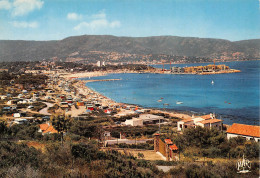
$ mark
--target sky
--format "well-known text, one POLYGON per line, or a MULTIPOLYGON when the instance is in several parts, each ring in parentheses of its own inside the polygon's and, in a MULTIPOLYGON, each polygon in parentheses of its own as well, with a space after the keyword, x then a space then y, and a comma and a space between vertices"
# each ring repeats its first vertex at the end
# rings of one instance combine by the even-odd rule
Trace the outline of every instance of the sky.
POLYGON ((251 39, 260 39, 260 0, 0 0, 0 40, 38 40, 42 41, 51 40, 60 40, 70 36, 87 35, 107 35, 136 37, 159 36, 174 36, 228 39, 226 40, 235 41, 251 39))

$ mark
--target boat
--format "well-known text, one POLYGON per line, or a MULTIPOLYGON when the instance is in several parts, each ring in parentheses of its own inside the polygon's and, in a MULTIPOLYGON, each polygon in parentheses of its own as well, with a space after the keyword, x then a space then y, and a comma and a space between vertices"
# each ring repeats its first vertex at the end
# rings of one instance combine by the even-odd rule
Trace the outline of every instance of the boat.
POLYGON ((214 85, 214 81, 212 79, 211 84, 214 85))
POLYGON ((161 102, 163 100, 158 100, 158 102, 161 102))
POLYGON ((163 105, 170 105, 168 103, 164 103, 163 105))
POLYGON ((176 104, 183 104, 183 102, 179 101, 177 101, 176 104))

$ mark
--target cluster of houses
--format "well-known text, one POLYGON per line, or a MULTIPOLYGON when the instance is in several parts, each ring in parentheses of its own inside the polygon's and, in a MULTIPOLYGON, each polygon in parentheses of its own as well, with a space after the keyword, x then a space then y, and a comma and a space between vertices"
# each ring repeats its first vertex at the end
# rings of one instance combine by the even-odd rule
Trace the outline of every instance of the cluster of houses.
POLYGON ((36 88, 32 88, 29 91, 24 89, 16 88, 14 85, 12 89, 11 87, 11 90, 16 90, 17 94, 12 94, 8 93, 5 95, 1 95, 0 98, 4 106, 5 107, 1 108, 2 113, 6 115, 6 118, 10 125, 15 124, 24 124, 35 119, 35 117, 31 117, 31 113, 29 116, 27 111, 31 112, 33 108, 34 110, 34 105, 37 105, 40 99, 39 98, 44 96, 46 91, 46 90, 43 89, 39 90, 34 89, 36 88))
MULTIPOLYGON (((222 131, 223 129, 223 125, 222 120, 216 118, 215 114, 211 114, 207 115, 194 117, 193 115, 191 119, 185 119, 177 122, 177 130, 179 131, 183 131, 188 128, 194 128, 198 126, 211 129, 213 128, 222 131)), ((247 140, 255 140, 256 142, 260 142, 260 126, 252 125, 247 125, 243 124, 233 123, 233 125, 229 127, 226 131, 227 137, 229 139, 235 137, 242 137, 246 139, 247 140)))
POLYGON ((177 67, 175 66, 171 67, 171 73, 194 73, 211 72, 225 70, 229 70, 229 67, 223 64, 224 65, 217 65, 209 64, 211 65, 203 66, 199 66, 183 67, 177 67))
MULTIPOLYGON (((138 114, 138 116, 126 120, 120 125, 143 126, 151 124, 163 124, 168 122, 168 120, 162 116, 147 114, 148 109, 143 109, 133 105, 129 105, 112 102, 111 100, 98 93, 83 87, 79 85, 73 85, 73 80, 68 81, 55 75, 50 78, 48 85, 41 89, 37 89, 33 88, 29 89, 25 89, 20 86, 13 86, 16 93, 15 97, 11 94, 1 95, 0 99, 5 101, 1 112, 8 113, 10 117, 7 117, 12 124, 23 124, 33 120, 35 117, 28 117, 26 113, 19 110, 18 106, 25 104, 27 105, 26 111, 33 109, 33 104, 39 102, 39 100, 43 100, 47 102, 56 103, 65 113, 70 112, 73 105, 76 109, 83 108, 83 111, 73 116, 75 119, 84 118, 83 114, 88 114, 94 111, 101 111, 108 115, 112 115, 118 117, 134 114, 138 114), (85 91, 78 92, 83 89, 85 91)), ((194 128, 199 126, 205 128, 216 129, 222 131, 223 129, 223 125, 222 120, 216 118, 215 114, 210 114, 202 116, 193 116, 189 119, 185 119, 177 122, 177 131, 183 131, 188 128, 194 128)), ((255 126, 240 124, 234 124, 227 129, 227 138, 241 136, 248 140, 254 140, 260 143, 260 126, 255 126)), ((45 124, 41 124, 39 132, 43 134, 56 133, 58 132, 47 122, 45 124)), ((44 119, 49 120, 50 113, 41 117, 44 119)), ((180 69, 176 69, 176 71, 180 69)))
POLYGON ((211 114, 213 113, 206 115, 202 116, 198 116, 196 117, 192 116, 192 118, 183 120, 177 122, 177 129, 178 131, 182 131, 188 128, 194 127, 192 128, 194 128, 198 126, 205 128, 214 128, 218 130, 222 130, 223 126, 222 120, 216 118, 215 114, 211 114))

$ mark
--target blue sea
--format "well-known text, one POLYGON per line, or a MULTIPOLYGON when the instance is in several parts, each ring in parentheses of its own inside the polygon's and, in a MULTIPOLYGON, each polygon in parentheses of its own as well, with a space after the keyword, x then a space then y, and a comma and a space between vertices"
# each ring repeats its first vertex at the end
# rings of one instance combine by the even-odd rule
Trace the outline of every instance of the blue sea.
MULTIPOLYGON (((213 112, 217 114, 219 118, 221 118, 225 124, 239 123, 255 125, 259 125, 259 85, 260 61, 234 61, 236 62, 215 63, 218 64, 227 64, 230 68, 242 70, 240 73, 209 75, 191 75, 187 74, 183 75, 165 74, 129 74, 125 73, 121 74, 110 74, 106 76, 96 77, 90 79, 120 79, 122 80, 113 81, 95 82, 87 83, 86 85, 96 91, 101 93, 117 102, 134 104, 149 108, 156 108, 169 109, 194 112, 200 114, 206 114, 213 112), (175 102, 182 102, 182 104, 178 104, 175 102), (213 80, 215 84, 211 84, 213 80), (166 103, 170 105, 163 105, 166 103), (160 102, 157 100, 163 100, 160 102)), ((204 63, 202 64, 185 64, 171 65, 172 66, 188 66, 207 65, 210 63, 204 63)), ((170 65, 165 65, 164 67, 169 69, 170 65)), ((163 68, 159 65, 156 65, 157 68, 163 68)))

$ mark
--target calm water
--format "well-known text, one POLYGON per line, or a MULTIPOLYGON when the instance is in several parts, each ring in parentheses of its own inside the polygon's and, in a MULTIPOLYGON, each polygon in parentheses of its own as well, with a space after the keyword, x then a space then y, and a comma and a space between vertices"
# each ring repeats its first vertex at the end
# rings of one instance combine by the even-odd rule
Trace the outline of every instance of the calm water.
MULTIPOLYGON (((112 81, 87 83, 87 86, 118 102, 128 103, 140 105, 144 107, 149 107, 164 108, 205 113, 214 112, 222 117, 225 124, 239 123, 259 125, 259 85, 260 61, 248 61, 244 62, 226 62, 225 64, 234 69, 238 69, 242 71, 241 73, 210 75, 180 75, 158 74, 113 74, 101 77, 95 77, 95 79, 114 78, 123 80, 117 81, 112 81), (177 101, 184 102, 181 104, 176 104, 177 101), (164 106, 163 103, 168 103, 168 106, 164 106), (214 85, 211 84, 212 80, 214 81, 214 85), (157 101, 163 98, 161 102, 157 101)), ((181 64, 175 66, 208 65, 206 64, 181 64)), ((166 65, 165 68, 169 68, 171 67, 166 65)), ((158 68, 162 66, 154 66, 158 68)))

